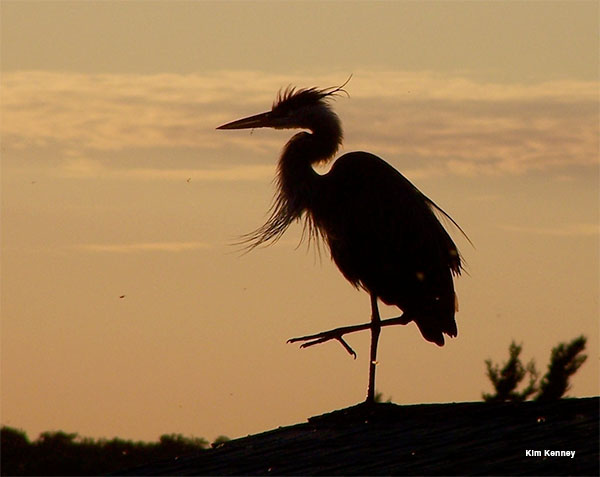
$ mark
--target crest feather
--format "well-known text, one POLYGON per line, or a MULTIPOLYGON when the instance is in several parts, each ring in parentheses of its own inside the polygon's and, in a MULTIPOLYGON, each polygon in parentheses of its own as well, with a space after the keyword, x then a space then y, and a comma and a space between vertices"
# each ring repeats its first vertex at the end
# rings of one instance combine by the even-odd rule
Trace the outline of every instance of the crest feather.
POLYGON ((272 106, 272 111, 293 110, 331 98, 343 93, 349 96, 346 90, 342 89, 351 80, 351 76, 340 86, 321 89, 315 88, 309 88, 297 89, 290 85, 283 90, 279 90, 277 97, 272 106))

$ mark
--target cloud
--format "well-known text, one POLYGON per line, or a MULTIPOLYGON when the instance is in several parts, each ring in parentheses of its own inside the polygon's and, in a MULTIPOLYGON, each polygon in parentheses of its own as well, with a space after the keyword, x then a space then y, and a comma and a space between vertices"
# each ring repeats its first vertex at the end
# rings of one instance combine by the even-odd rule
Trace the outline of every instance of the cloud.
POLYGON ((83 244, 76 246, 77 249, 88 252, 101 253, 130 253, 153 252, 182 252, 210 248, 209 244, 201 242, 157 242, 153 243, 137 243, 115 244, 83 244))
POLYGON ((182 170, 176 169, 172 170, 162 169, 130 169, 125 172, 124 178, 129 178, 147 180, 180 180, 184 177, 187 182, 200 181, 244 181, 267 180, 272 179, 275 173, 275 165, 262 165, 239 166, 213 169, 188 169, 182 170))
POLYGON ((500 225, 499 227, 504 230, 532 234, 558 236, 578 236, 583 237, 600 235, 600 225, 591 223, 573 223, 571 224, 564 224, 553 227, 534 227, 510 225, 500 225))
POLYGON ((275 173, 275 164, 260 164, 242 165, 212 168, 179 168, 115 167, 111 168, 104 165, 99 161, 88 158, 79 157, 66 159, 60 168, 53 172, 60 177, 84 179, 103 177, 115 180, 173 181, 198 182, 215 182, 271 180, 275 173))
MULTIPOLYGON (((287 77, 247 71, 231 71, 184 75, 172 74, 150 75, 52 73, 39 72, 4 72, 2 80, 2 141, 5 154, 29 148, 52 148, 67 158, 88 157, 95 165, 65 161, 60 166, 65 174, 80 175, 120 168, 125 177, 144 179, 152 178, 197 177, 203 180, 230 180, 234 177, 262 179, 266 174, 265 157, 274 160, 289 134, 282 132, 231 132, 215 131, 215 127, 224 122, 268 109, 278 89, 292 82, 301 86, 340 84, 345 79, 332 75, 317 78, 287 77), (158 167, 150 167, 141 157, 119 165, 106 159, 118 153, 159 149, 168 150, 186 148, 210 164, 220 163, 221 169, 184 167, 174 159, 158 167)), ((357 72, 347 87, 352 97, 338 99, 336 106, 346 128, 346 150, 370 150, 402 168, 425 174, 490 175, 522 174, 532 171, 557 171, 574 166, 596 166, 599 137, 597 82, 555 81, 532 84, 499 84, 481 83, 466 77, 448 77, 426 72, 357 72)))
MULTIPOLYGON (((208 249, 214 246, 205 242, 192 242, 140 242, 112 244, 108 243, 97 243, 79 244, 74 247, 77 251, 91 253, 126 254, 155 252, 170 253, 176 253, 208 249)), ((299 236, 293 238, 281 239, 269 245, 271 247, 278 247, 282 246, 286 247, 297 248, 304 242, 299 236)), ((234 246, 231 251, 243 254, 245 251, 242 244, 231 243, 234 246)))

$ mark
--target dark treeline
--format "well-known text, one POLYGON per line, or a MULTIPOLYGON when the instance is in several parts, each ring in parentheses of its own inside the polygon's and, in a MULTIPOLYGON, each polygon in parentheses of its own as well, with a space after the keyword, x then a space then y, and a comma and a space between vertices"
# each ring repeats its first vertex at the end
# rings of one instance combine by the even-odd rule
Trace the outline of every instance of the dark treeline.
MULTIPOLYGON (((4 426, 1 430, 1 476, 20 475, 102 475, 126 468, 196 452, 207 447, 209 442, 201 438, 188 438, 178 434, 164 434, 158 442, 138 442, 128 441, 117 438, 111 440, 83 438, 74 433, 66 433, 62 431, 42 433, 36 441, 31 442, 23 431, 4 426)), ((216 442, 228 439, 224 437, 220 437, 216 442)))

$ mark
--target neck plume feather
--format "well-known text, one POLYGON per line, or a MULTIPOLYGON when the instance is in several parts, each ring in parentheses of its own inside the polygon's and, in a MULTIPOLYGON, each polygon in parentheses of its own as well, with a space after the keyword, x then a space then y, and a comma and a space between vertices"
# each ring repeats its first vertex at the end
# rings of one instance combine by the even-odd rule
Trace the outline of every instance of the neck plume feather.
POLYGON ((270 210, 270 215, 266 223, 255 231, 243 236, 241 243, 245 244, 247 250, 251 250, 261 245, 276 242, 283 234, 292 222, 305 217, 303 238, 308 235, 309 240, 320 238, 321 233, 314 223, 310 214, 304 213, 311 210, 311 200, 314 196, 319 183, 320 175, 313 169, 312 164, 326 163, 332 158, 342 143, 343 135, 339 118, 327 107, 326 114, 318 118, 315 125, 306 126, 313 133, 301 132, 293 136, 285 146, 279 161, 277 179, 276 177, 277 192, 270 210))

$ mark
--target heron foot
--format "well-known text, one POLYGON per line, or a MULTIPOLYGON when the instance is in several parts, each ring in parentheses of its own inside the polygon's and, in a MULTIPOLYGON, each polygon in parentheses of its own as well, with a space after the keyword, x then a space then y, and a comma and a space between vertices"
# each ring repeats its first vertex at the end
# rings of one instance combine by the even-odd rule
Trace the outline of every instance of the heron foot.
POLYGON ((287 343, 292 343, 302 341, 306 341, 300 345, 300 348, 305 348, 332 340, 333 339, 337 340, 352 357, 356 360, 357 354, 343 338, 344 333, 343 328, 336 329, 321 333, 288 339, 287 343))

